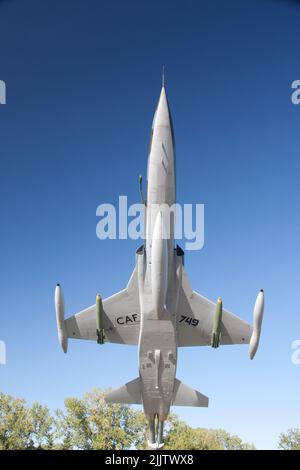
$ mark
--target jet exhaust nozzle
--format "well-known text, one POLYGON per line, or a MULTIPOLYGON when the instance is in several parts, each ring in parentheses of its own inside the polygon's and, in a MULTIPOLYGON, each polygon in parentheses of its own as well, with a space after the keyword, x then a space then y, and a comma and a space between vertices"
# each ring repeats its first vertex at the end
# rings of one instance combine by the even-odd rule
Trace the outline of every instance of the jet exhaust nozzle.
POLYGON ((164 445, 163 438, 163 432, 164 422, 162 421, 158 421, 157 425, 157 429, 155 429, 155 421, 154 419, 149 421, 149 426, 150 438, 148 441, 148 445, 149 449, 154 450, 159 450, 163 449, 164 445))
POLYGON ((252 361, 257 351, 259 344, 261 332, 262 323, 264 311, 264 292, 262 288, 257 296, 254 308, 253 315, 253 332, 250 340, 249 347, 249 356, 252 361))
POLYGON ((55 290, 55 304, 56 316, 58 336, 60 344, 65 354, 67 352, 68 346, 68 339, 64 318, 64 303, 62 289, 61 287, 58 283, 55 290))

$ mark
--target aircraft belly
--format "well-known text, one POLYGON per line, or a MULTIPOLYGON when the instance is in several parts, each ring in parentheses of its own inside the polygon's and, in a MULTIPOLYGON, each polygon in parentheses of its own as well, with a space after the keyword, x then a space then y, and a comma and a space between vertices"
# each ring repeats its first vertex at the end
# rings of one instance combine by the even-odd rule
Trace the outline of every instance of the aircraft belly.
POLYGON ((170 318, 163 320, 144 318, 141 327, 139 347, 139 355, 140 375, 142 387, 142 396, 144 409, 147 416, 153 416, 157 414, 162 417, 166 417, 168 413, 172 401, 177 361, 177 350, 176 333, 174 319, 170 318))

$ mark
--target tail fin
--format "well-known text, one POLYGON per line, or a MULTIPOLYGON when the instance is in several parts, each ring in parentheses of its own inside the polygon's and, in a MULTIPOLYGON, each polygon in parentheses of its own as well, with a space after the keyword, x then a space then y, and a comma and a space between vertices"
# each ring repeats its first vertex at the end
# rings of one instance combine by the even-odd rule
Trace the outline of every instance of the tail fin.
POLYGON ((185 406, 204 407, 208 407, 209 398, 202 394, 196 390, 192 389, 177 379, 175 379, 175 382, 173 398, 173 405, 178 406, 185 406))
POLYGON ((105 397, 105 401, 109 403, 135 404, 142 404, 140 378, 138 377, 122 386, 107 393, 105 397))

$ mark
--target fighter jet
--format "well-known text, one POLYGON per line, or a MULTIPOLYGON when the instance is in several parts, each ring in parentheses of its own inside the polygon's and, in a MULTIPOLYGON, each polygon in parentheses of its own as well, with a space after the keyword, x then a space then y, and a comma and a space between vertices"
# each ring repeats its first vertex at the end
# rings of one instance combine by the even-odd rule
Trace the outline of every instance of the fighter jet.
POLYGON ((176 190, 175 175, 175 155, 174 134, 171 115, 163 79, 159 98, 152 125, 149 149, 147 179, 147 196, 145 202, 145 239, 143 245, 137 249, 135 267, 126 288, 102 301, 100 295, 96 295, 96 303, 88 308, 64 320, 64 310, 62 290, 58 283, 55 292, 55 300, 58 334, 63 351, 67 352, 68 338, 97 341, 100 345, 106 342, 138 346, 139 371, 138 377, 106 395, 106 401, 110 403, 141 404, 149 423, 149 439, 148 444, 150 449, 159 449, 163 447, 163 426, 172 405, 181 406, 208 407, 208 397, 184 384, 176 377, 177 355, 178 347, 209 346, 216 348, 220 345, 250 344, 249 355, 253 358, 259 343, 264 306, 264 290, 259 291, 254 309, 254 323, 253 327, 223 308, 220 297, 216 302, 207 299, 193 290, 184 267, 184 251, 174 242, 174 212, 167 209, 174 207, 176 190))

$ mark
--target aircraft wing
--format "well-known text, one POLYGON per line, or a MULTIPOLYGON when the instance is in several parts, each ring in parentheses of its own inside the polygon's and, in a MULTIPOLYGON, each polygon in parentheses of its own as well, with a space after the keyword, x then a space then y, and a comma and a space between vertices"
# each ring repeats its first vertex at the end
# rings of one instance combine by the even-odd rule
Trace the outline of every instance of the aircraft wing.
MULTIPOLYGON (((177 317, 178 346, 184 347, 191 346, 202 346, 211 345, 211 338, 213 327, 213 321, 216 305, 215 303, 193 291, 189 283, 186 272, 183 269, 182 286, 179 301, 177 317)), ((252 326, 223 308, 222 314, 221 335, 220 345, 248 344, 252 334, 252 326)))
MULTIPOLYGON (((137 281, 137 270, 135 268, 127 286, 125 289, 103 300, 103 322, 105 337, 105 341, 122 344, 138 344, 140 321, 140 314, 139 295, 137 281)), ((65 325, 68 338, 92 340, 97 340, 96 327, 96 304, 72 316, 65 320, 65 325)))

